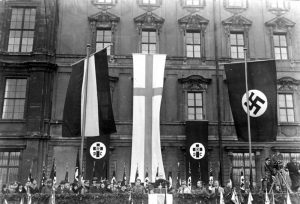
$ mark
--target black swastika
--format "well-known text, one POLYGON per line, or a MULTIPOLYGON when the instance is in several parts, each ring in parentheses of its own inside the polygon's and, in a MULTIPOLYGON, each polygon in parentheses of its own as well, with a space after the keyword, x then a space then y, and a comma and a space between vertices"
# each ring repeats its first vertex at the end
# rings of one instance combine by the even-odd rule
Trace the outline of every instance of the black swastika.
MULTIPOLYGON (((261 106, 257 103, 260 102, 261 104, 265 104, 263 103, 267 102, 258 96, 254 97, 256 98, 254 99, 253 100, 254 94, 252 91, 249 97, 249 103, 250 101, 249 108, 249 109, 251 112, 254 107, 256 109, 253 111, 253 115, 254 114, 256 115, 261 108, 261 106)), ((244 104, 247 108, 247 102, 246 102, 244 104)))

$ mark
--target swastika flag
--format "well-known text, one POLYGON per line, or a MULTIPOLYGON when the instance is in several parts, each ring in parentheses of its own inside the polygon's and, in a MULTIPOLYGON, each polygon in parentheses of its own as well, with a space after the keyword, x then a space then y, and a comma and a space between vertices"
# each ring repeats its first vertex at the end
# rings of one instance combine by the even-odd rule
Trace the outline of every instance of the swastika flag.
MULTIPOLYGON (((273 141, 275 140, 277 133, 277 97, 276 74, 276 65, 274 60, 266 60, 268 61, 247 62, 248 74, 249 110, 251 130, 251 140, 256 142, 273 141)), ((245 79, 245 63, 232 63, 230 64, 225 64, 225 70, 227 81, 229 97, 231 107, 238 139, 242 141, 248 141, 247 112, 247 99, 245 79)))

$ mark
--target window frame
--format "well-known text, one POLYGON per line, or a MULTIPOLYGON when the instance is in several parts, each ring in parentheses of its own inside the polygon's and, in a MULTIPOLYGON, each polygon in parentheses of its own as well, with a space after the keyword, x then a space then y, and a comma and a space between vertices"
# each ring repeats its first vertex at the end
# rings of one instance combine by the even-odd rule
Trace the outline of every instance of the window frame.
MULTIPOLYGON (((6 172, 9 172, 9 169, 17 169, 17 180, 19 180, 19 176, 21 163, 22 159, 22 149, 14 149, 14 148, 12 149, 0 148, 0 152, 7 152, 11 155, 12 152, 19 153, 18 160, 18 166, 9 166, 9 160, 10 162, 12 157, 8 156, 9 159, 7 163, 8 163, 7 165, 6 165, 1 166, 0 164, 0 169, 6 169, 6 172)), ((7 184, 9 179, 9 174, 7 173, 6 175, 5 182, 1 183, 3 184, 7 184)), ((10 182, 12 182, 11 180, 10 182)))
POLYGON ((28 100, 29 82, 29 78, 25 76, 6 76, 4 78, 2 86, 3 86, 3 90, 1 102, 1 106, 0 113, 1 115, 0 120, 11 121, 22 121, 26 119, 27 115, 27 106, 28 100), (7 79, 26 79, 26 88, 25 92, 24 105, 23 118, 19 119, 7 118, 3 118, 4 102, 6 98, 5 99, 5 95, 6 85, 7 79))
MULTIPOLYGON (((250 162, 251 161, 246 161, 247 157, 245 159, 245 154, 248 154, 248 159, 250 160, 250 156, 249 152, 243 151, 235 151, 233 152, 232 153, 232 158, 231 165, 233 177, 233 183, 236 184, 240 184, 241 171, 243 171, 244 175, 244 179, 245 181, 249 181, 250 177, 250 162), (242 155, 242 166, 236 166, 234 165, 240 161, 238 159, 236 162, 235 158, 235 154, 243 154, 242 155), (249 173, 245 173, 247 172, 246 170, 247 168, 249 173), (247 162, 249 164, 246 166, 247 162)), ((257 174, 256 169, 257 168, 256 161, 257 157, 255 153, 256 152, 252 152, 252 181, 256 181, 257 174)), ((240 157, 241 156, 237 155, 236 157, 240 157)))
POLYGON ((243 32, 237 32, 231 31, 229 35, 231 36, 229 37, 230 43, 230 55, 231 59, 235 59, 237 60, 244 59, 245 56, 244 49, 246 46, 245 41, 245 37, 243 32), (243 44, 241 45, 238 44, 238 39, 238 35, 241 35, 243 38, 243 44), (237 57, 233 57, 233 54, 232 49, 234 48, 236 49, 236 53, 237 57), (232 43, 232 35, 236 36, 235 37, 235 40, 237 43, 235 44, 232 43), (240 48, 242 48, 242 52, 240 54, 239 49, 240 48))
POLYGON ((273 47, 274 59, 276 60, 289 60, 290 56, 289 58, 289 48, 288 44, 287 37, 286 33, 279 33, 275 32, 274 34, 273 32, 273 47), (276 54, 275 49, 278 48, 279 48, 280 52, 279 55, 280 53, 280 58, 276 58, 276 54), (275 46, 275 41, 274 37, 276 36, 277 37, 278 35, 279 42, 279 46, 275 46), (284 36, 285 40, 285 44, 286 44, 285 46, 281 46, 281 36, 284 36), (285 48, 286 50, 286 58, 284 59, 282 57, 282 49, 285 48))
POLYGON ((111 50, 111 46, 106 46, 104 45, 107 44, 112 45, 113 35, 113 33, 111 29, 107 28, 97 28, 96 31, 95 47, 96 51, 98 51, 97 46, 98 44, 102 44, 102 48, 101 49, 105 48, 106 47, 107 47, 107 54, 108 56, 112 55, 111 50), (102 40, 104 41, 99 41, 97 40, 98 36, 98 31, 104 32, 103 33, 103 38, 102 40), (107 41, 106 43, 105 38, 105 32, 110 32, 110 42, 107 41))
POLYGON ((187 91, 187 120, 204 120, 205 116, 204 111, 204 96, 203 91, 187 91), (197 106, 196 103, 196 94, 200 94, 201 96, 201 106, 197 106), (193 106, 190 106, 189 103, 190 99, 189 98, 189 94, 193 94, 193 106), (200 108, 202 110, 201 117, 202 118, 197 118, 197 109, 200 108), (193 109, 193 119, 189 119, 191 118, 188 116, 190 116, 189 112, 190 108, 193 109))
MULTIPOLYGON (((6 51, 9 53, 29 53, 33 52, 35 44, 36 33, 37 21, 38 9, 34 6, 11 6, 10 18, 8 22, 8 29, 7 36, 6 51), (22 23, 21 28, 17 28, 12 29, 11 26, 13 11, 13 9, 23 9, 22 14, 22 23), (35 9, 34 24, 34 28, 30 29, 24 29, 25 15, 26 8, 27 9, 35 9), (19 46, 18 51, 11 51, 9 50, 10 44, 9 45, 10 40, 10 36, 12 31, 20 31, 20 37, 18 45, 19 46), (32 42, 32 46, 30 51, 22 51, 22 45, 24 32, 33 32, 32 42)), ((27 43, 26 47, 28 45, 27 43)))
POLYGON ((149 54, 159 53, 158 48, 158 38, 157 31, 153 29, 142 29, 141 32, 140 49, 140 53, 149 54), (155 35, 155 41, 156 39, 155 43, 151 43, 150 37, 150 33, 154 33, 155 35), (144 33, 146 32, 148 33, 147 37, 148 41, 146 42, 143 41, 143 33, 144 33), (150 45, 155 45, 155 52, 149 52, 150 50, 150 45), (143 45, 147 45, 147 52, 144 52, 143 49, 143 45))
POLYGON ((185 34, 185 45, 186 49, 185 49, 186 51, 185 56, 188 58, 202 58, 202 41, 203 39, 201 31, 195 31, 187 30, 185 34), (199 44, 195 44, 194 36, 195 34, 199 34, 200 39, 199 40, 199 44), (187 34, 192 34, 192 38, 193 40, 192 44, 189 44, 187 38, 188 40, 187 34), (192 52, 193 56, 188 56, 188 46, 192 46, 193 50, 192 52), (198 46, 200 47, 199 52, 200 56, 195 56, 195 47, 198 46))
POLYGON ((295 98, 293 93, 291 92, 278 92, 278 113, 279 123, 294 123, 296 119, 295 112, 295 103, 294 98, 295 98), (286 95, 291 95, 292 97, 292 102, 293 107, 291 108, 289 108, 286 106, 282 108, 283 107, 280 107, 279 99, 279 95, 284 95, 285 102, 285 106, 287 104, 286 101, 286 95), (285 116, 287 120, 286 121, 282 121, 281 118, 280 110, 281 110, 284 109, 285 111, 286 116, 285 114, 285 116), (287 110, 292 110, 293 112, 293 121, 289 121, 289 119, 287 110))

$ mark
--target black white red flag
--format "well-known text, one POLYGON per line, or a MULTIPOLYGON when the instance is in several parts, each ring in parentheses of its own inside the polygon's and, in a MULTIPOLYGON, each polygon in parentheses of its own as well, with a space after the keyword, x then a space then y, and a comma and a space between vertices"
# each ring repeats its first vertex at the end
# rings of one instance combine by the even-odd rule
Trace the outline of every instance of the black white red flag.
POLYGON ((114 132, 116 132, 116 128, 112 108, 110 90, 108 70, 107 53, 105 48, 87 58, 76 63, 72 67, 72 71, 67 92, 64 109, 63 118, 64 123, 63 128, 63 137, 79 137, 82 135, 87 137, 86 164, 85 169, 86 179, 90 180, 93 176, 93 167, 95 162, 96 177, 101 178, 108 178, 107 172, 108 156, 106 153, 109 147, 109 135, 114 132))
MULTIPOLYGON (((277 133, 277 104, 276 65, 274 60, 270 60, 266 61, 247 62, 248 74, 247 72, 248 78, 249 107, 251 130, 251 137, 252 141, 260 142, 271 141, 275 140, 277 133)), ((248 141, 247 112, 247 104, 245 76, 245 63, 233 63, 231 64, 225 64, 225 70, 230 102, 231 107, 236 130, 239 141, 248 141)))

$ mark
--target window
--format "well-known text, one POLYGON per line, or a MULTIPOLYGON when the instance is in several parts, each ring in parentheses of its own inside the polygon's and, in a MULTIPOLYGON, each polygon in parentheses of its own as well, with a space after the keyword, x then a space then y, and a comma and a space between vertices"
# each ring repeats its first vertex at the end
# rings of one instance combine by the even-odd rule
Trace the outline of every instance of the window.
POLYGON ((156 0, 142 0, 142 4, 147 5, 147 4, 150 5, 157 4, 156 0))
POLYGON ((8 52, 31 52, 32 50, 34 37, 35 21, 36 13, 36 9, 32 8, 13 8, 12 11, 10 26, 9 38, 8 45, 8 52))
POLYGON ((200 4, 200 0, 186 0, 186 5, 189 6, 199 6, 200 4))
POLYGON ((202 92, 188 92, 188 120, 201 120, 204 118, 203 115, 203 96, 202 92))
POLYGON ((112 0, 96 0, 96 3, 109 4, 113 3, 112 2, 112 0))
POLYGON ((274 34, 273 37, 274 43, 274 47, 275 59, 282 59, 280 60, 288 59, 288 54, 287 50, 288 50, 286 38, 286 35, 282 34, 274 34))
POLYGON ((269 9, 283 10, 288 9, 288 6, 286 0, 270 0, 269 3, 269 9))
POLYGON ((280 93, 282 94, 278 94, 279 106, 279 114, 280 122, 294 122, 295 118, 294 116, 294 112, 293 95, 291 94, 284 94, 280 93))
MULTIPOLYGON (((234 183, 235 185, 240 184, 240 179, 241 173, 243 170, 244 174, 245 181, 249 181, 250 175, 250 162, 249 153, 233 153, 233 159, 232 163, 233 177, 234 183)), ((253 152, 252 155, 252 179, 254 182, 256 177, 255 164, 255 157, 253 152)))
POLYGON ((245 45, 244 42, 244 38, 243 34, 239 33, 230 33, 230 38, 231 54, 231 58, 237 59, 241 59, 244 58, 244 49, 245 45))
POLYGON ((112 34, 111 30, 97 30, 96 43, 96 49, 97 51, 102 49, 106 47, 107 47, 107 55, 110 55, 111 51, 110 53, 111 47, 109 45, 111 44, 112 34))
POLYGON ((2 114, 2 119, 22 119, 24 118, 24 114, 26 95, 27 79, 6 79, 4 98, 2 114))
POLYGON ((234 8, 239 9, 243 9, 247 8, 247 0, 225 0, 225 4, 226 8, 231 8, 236 9, 234 8))
POLYGON ((0 185, 5 184, 19 180, 18 179, 18 172, 20 156, 20 152, 16 152, 10 151, 12 152, 4 152, 0 151, 0 185))
POLYGON ((201 56, 201 38, 200 33, 192 32, 187 32, 186 35, 186 51, 187 57, 191 57, 196 58, 196 57, 200 58, 201 56))
POLYGON ((142 31, 142 53, 156 53, 156 40, 157 42, 156 32, 154 31, 142 31))
POLYGON ((291 161, 291 158, 295 157, 297 162, 300 161, 300 153, 281 153, 283 157, 283 162, 284 166, 289 162, 291 161))

